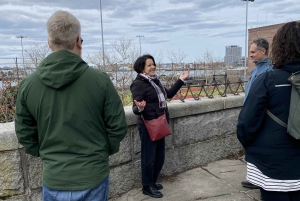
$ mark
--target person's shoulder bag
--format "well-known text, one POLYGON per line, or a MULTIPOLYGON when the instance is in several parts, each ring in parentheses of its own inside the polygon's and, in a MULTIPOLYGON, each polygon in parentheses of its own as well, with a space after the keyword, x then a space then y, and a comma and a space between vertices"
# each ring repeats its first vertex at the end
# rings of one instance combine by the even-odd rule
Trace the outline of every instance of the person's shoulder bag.
POLYGON ((155 119, 149 120, 145 120, 143 116, 141 114, 141 117, 143 120, 149 134, 150 138, 152 141, 156 141, 161 139, 171 134, 170 128, 169 128, 165 112, 164 113, 164 114, 155 119))

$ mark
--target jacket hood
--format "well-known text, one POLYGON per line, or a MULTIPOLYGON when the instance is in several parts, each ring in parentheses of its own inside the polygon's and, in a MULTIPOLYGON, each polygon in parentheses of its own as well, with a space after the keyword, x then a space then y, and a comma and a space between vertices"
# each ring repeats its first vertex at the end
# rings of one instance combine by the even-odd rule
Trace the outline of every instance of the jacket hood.
POLYGON ((291 73, 294 73, 300 71, 300 59, 296 60, 295 60, 291 62, 287 63, 284 65, 283 66, 281 69, 287 71, 291 73))
POLYGON ((51 54, 42 61, 38 67, 36 71, 38 78, 46 85, 52 88, 57 89, 70 83, 74 81, 80 77, 88 67, 87 63, 82 60, 79 56, 69 51, 65 50, 61 50, 51 54))

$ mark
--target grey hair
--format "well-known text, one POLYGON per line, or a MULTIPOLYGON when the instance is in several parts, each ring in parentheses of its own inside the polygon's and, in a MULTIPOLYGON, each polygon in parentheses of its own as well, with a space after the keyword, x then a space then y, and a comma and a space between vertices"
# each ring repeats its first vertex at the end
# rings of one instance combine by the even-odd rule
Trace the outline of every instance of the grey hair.
POLYGON ((77 40, 80 35, 81 31, 81 27, 80 23, 76 18, 76 17, 66 11, 63 11, 59 10, 54 13, 48 20, 47 25, 47 30, 50 44, 54 46, 55 48, 59 49, 72 50, 74 47, 77 40))
POLYGON ((262 38, 258 38, 254 40, 253 40, 251 44, 254 44, 252 43, 256 44, 258 49, 260 50, 265 49, 266 51, 266 55, 268 55, 269 49, 269 43, 266 39, 262 38))

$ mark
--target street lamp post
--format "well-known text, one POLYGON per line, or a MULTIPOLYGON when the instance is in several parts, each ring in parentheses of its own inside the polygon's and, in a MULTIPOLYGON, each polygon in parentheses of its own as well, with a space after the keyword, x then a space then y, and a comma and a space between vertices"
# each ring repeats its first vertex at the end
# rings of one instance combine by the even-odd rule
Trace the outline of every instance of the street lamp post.
POLYGON ((22 54, 23 64, 23 69, 25 69, 24 59, 23 48, 22 39, 27 37, 25 36, 19 35, 21 36, 17 36, 15 37, 19 39, 20 37, 21 41, 22 54))
POLYGON ((105 60, 104 49, 104 45, 103 32, 103 28, 102 13, 102 1, 100 0, 100 11, 101 25, 101 29, 102 43, 102 51, 103 63, 103 67, 104 73, 106 69, 105 66, 105 60))
POLYGON ((140 57, 141 55, 141 38, 143 37, 144 39, 144 36, 140 35, 139 35, 135 37, 139 37, 139 41, 140 49, 140 57))
POLYGON ((248 50, 247 43, 247 36, 248 30, 247 30, 248 14, 248 1, 253 2, 255 1, 253 0, 243 0, 241 1, 246 1, 246 23, 245 38, 245 57, 244 59, 245 63, 244 74, 244 78, 246 81, 247 67, 247 48, 248 50))

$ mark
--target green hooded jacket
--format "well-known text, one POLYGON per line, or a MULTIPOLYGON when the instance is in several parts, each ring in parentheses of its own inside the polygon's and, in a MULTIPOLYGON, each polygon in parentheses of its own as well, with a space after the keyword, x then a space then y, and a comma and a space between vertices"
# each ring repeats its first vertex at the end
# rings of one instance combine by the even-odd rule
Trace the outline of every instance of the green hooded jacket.
POLYGON ((61 50, 51 54, 43 60, 35 72, 24 79, 21 83, 19 89, 16 103, 15 128, 18 140, 26 148, 26 153, 36 156, 40 156, 43 162, 43 184, 49 188, 56 190, 82 190, 95 187, 101 183, 109 174, 109 168, 108 159, 109 155, 118 152, 120 143, 127 133, 127 126, 123 106, 113 84, 107 74, 98 70, 91 68, 77 55, 65 50, 61 50))

